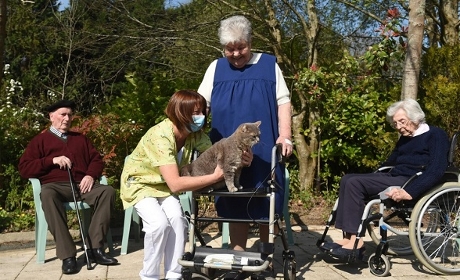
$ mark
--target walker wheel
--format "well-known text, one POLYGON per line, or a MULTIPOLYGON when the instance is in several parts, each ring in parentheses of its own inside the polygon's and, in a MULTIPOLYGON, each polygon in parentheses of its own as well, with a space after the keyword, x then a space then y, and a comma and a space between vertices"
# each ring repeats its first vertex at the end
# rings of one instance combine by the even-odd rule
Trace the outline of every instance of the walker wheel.
POLYGON ((296 265, 294 252, 290 251, 288 255, 289 256, 284 257, 283 255, 283 272, 284 280, 295 280, 296 269, 296 265))
POLYGON ((388 276, 390 273, 391 264, 387 256, 382 254, 379 258, 378 258, 374 252, 369 258, 368 263, 371 273, 376 276, 383 277, 388 276))
POLYGON ((182 276, 182 279, 185 280, 191 280, 192 278, 192 274, 191 270, 187 268, 183 268, 181 272, 182 276))

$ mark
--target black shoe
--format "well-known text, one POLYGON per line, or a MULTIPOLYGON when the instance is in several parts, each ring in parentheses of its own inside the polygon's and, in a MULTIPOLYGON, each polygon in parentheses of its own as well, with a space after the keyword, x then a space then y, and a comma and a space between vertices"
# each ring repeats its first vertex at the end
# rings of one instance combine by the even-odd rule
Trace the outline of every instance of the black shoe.
POLYGON ((65 274, 74 274, 78 272, 77 262, 75 257, 71 257, 63 260, 62 269, 62 273, 65 274))
POLYGON ((92 262, 103 265, 113 265, 118 264, 118 260, 105 254, 105 252, 100 248, 96 249, 87 249, 88 257, 90 260, 92 262))
POLYGON ((319 246, 318 246, 321 250, 325 252, 329 252, 334 249, 336 249, 341 247, 343 246, 339 244, 334 242, 329 242, 325 241, 319 246))
POLYGON ((341 247, 334 249, 330 250, 330 255, 336 258, 348 261, 353 261, 353 254, 355 259, 362 260, 364 257, 365 248, 364 246, 356 250, 350 249, 346 249, 341 247))

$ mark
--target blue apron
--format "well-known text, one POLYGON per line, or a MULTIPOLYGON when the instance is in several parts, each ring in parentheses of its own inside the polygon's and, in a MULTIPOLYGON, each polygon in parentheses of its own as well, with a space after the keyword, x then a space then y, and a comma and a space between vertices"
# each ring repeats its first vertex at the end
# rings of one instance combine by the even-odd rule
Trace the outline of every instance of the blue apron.
MULTIPOLYGON (((210 137, 213 143, 231 135, 241 123, 261 121, 260 127, 261 131, 260 142, 253 147, 254 158, 250 167, 244 167, 240 179, 240 184, 245 188, 252 189, 262 187, 267 187, 271 172, 271 159, 272 149, 279 135, 278 126, 278 107, 276 97, 276 76, 275 72, 276 58, 270 55, 263 54, 256 64, 247 65, 241 69, 234 68, 226 58, 218 59, 214 78, 213 89, 211 97, 211 113, 212 119, 210 137)), ((264 219, 269 217, 269 198, 240 198, 218 197, 216 201, 216 207, 219 216, 228 218, 251 219, 264 219)), ((284 197, 284 168, 277 164, 276 169, 276 179, 278 187, 276 193, 276 213, 282 214, 284 197)))

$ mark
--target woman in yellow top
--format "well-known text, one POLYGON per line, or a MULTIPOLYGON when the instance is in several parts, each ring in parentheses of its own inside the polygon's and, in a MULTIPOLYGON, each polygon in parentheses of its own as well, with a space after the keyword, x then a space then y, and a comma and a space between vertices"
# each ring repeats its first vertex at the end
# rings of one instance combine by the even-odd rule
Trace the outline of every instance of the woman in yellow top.
MULTIPOLYGON (((127 159, 121 177, 121 197, 125 209, 133 205, 143 222, 144 240, 144 255, 143 268, 138 275, 143 279, 160 279, 160 264, 164 256, 165 279, 181 279, 181 267, 177 260, 183 256, 186 238, 187 221, 183 213, 177 194, 179 192, 196 190, 223 180, 223 171, 218 165, 213 174, 195 177, 180 177, 179 173, 180 167, 190 162, 193 150, 202 152, 211 146, 210 139, 202 130, 206 123, 206 100, 197 92, 189 90, 180 90, 171 97, 165 111, 168 118, 151 128, 142 138, 135 149, 127 159)), ((252 160, 252 154, 244 154, 241 159, 248 166, 252 160)))

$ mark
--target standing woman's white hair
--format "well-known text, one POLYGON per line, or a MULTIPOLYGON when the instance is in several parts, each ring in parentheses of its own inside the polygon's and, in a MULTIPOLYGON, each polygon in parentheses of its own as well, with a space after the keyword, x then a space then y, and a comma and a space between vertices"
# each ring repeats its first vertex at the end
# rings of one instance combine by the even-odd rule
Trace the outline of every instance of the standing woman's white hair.
POLYGON ((250 44, 251 42, 251 37, 252 29, 250 21, 246 17, 242 16, 233 16, 221 21, 220 27, 218 30, 218 34, 221 45, 224 46, 230 43, 240 42, 244 41, 250 44))
POLYGON ((387 114, 386 118, 389 123, 392 124, 393 122, 393 117, 399 109, 403 109, 406 113, 406 114, 410 121, 417 125, 424 123, 425 123, 425 114, 421 108, 418 102, 413 99, 408 98, 402 101, 396 102, 391 105, 390 106, 387 110, 387 114))

